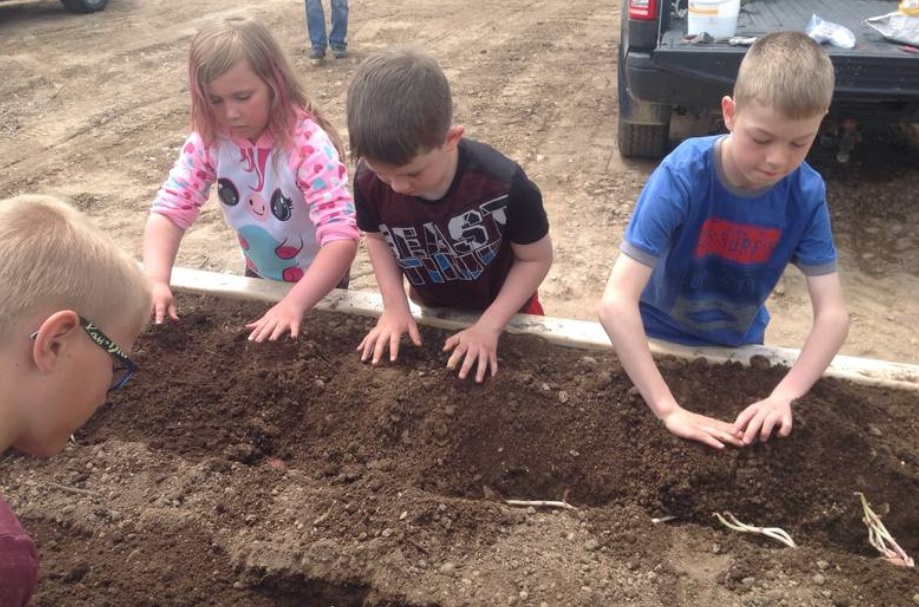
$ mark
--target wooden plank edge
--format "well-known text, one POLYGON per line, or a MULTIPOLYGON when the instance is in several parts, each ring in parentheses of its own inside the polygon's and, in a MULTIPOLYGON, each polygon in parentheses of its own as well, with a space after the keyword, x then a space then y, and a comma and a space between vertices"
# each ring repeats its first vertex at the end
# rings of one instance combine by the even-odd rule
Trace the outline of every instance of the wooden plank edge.
MULTIPOLYGON (((171 284, 177 291, 273 303, 282 299, 290 288, 289 284, 188 268, 175 267, 172 274, 171 284)), ((606 333, 598 322, 517 314, 506 327, 509 332, 536 335, 561 346, 600 350, 612 349, 606 333)), ((857 383, 919 391, 919 366, 875 359, 837 355, 824 374, 857 383)), ((737 348, 690 347, 651 339, 651 351, 657 355, 669 355, 685 359, 702 358, 714 363, 735 362, 748 366, 753 357, 764 357, 770 364, 789 366, 796 360, 800 350, 757 345, 737 348)), ((378 318, 383 310, 382 299, 379 293, 336 289, 315 305, 318 309, 378 318)), ((472 324, 478 316, 451 309, 426 309, 410 302, 410 310, 418 323, 447 330, 459 330, 472 324)))

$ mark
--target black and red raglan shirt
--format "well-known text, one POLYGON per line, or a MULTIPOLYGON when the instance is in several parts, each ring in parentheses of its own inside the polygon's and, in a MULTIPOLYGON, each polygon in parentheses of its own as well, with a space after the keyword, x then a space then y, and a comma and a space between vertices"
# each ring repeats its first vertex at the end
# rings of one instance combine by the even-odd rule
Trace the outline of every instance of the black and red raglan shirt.
POLYGON ((441 199, 432 201, 395 192, 363 164, 358 167, 354 181, 354 194, 358 227, 365 232, 382 234, 410 285, 412 298, 421 305, 431 307, 450 307, 480 311, 486 309, 498 296, 514 260, 511 244, 533 244, 548 234, 548 221, 538 187, 530 181, 520 166, 490 146, 463 138, 459 143, 457 171, 449 189, 441 199))

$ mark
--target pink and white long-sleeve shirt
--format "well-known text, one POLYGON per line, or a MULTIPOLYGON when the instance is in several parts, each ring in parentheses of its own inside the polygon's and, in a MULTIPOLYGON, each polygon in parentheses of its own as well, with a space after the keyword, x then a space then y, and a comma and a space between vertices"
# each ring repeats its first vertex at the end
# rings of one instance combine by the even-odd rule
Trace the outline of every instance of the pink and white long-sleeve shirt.
POLYGON ((235 230, 249 270, 264 278, 292 282, 298 281, 313 261, 321 245, 337 240, 359 240, 353 199, 347 187, 347 171, 328 135, 308 114, 301 112, 295 129, 292 152, 279 149, 270 135, 264 132, 254 144, 243 138, 221 138, 210 146, 205 146, 199 134, 193 133, 188 137, 166 181, 156 196, 151 212, 164 215, 185 231, 194 223, 208 198, 212 184, 217 183, 219 201, 227 224, 235 230))

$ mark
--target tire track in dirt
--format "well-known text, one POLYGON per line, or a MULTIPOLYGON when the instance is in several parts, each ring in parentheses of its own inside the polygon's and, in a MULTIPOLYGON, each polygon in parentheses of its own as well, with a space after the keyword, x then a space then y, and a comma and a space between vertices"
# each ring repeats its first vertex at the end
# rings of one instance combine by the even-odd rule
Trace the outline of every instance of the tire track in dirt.
MULTIPOLYGON (((203 18, 248 12, 243 2, 210 2, 211 12, 203 16, 200 8, 183 3, 165 10, 156 4, 126 0, 112 3, 105 12, 81 17, 48 10, 49 2, 20 6, 0 25, 3 72, 17 75, 0 84, 0 158, 0 186, 4 195, 25 191, 46 191, 70 197, 128 249, 135 249, 149 199, 170 166, 187 124, 186 59, 188 42, 203 18), (109 210, 110 200, 118 200, 116 213, 109 210)), ((9 16, 8 6, 0 5, 0 15, 9 16)), ((260 9, 269 9, 278 2, 261 3, 260 9)))
POLYGON ((28 87, 52 89, 48 96, 56 104, 31 104, 18 108, 22 125, 11 144, 20 149, 25 141, 38 147, 34 154, 28 154, 18 160, 33 160, 53 148, 86 135, 96 137, 96 128, 111 121, 114 114, 126 122, 137 119, 130 113, 141 113, 167 99, 184 108, 187 104, 184 88, 185 61, 188 42, 202 20, 214 16, 247 13, 240 2, 211 3, 211 12, 202 18, 200 9, 182 4, 176 10, 162 11, 155 5, 134 0, 113 3, 105 12, 84 17, 67 15, 46 17, 35 9, 7 26, 13 39, 4 38, 3 51, 5 62, 18 68, 24 77, 2 86, 4 97, 22 90, 22 80, 26 80, 28 87), (93 108, 82 118, 66 108, 93 108), (11 28, 24 28, 24 34, 11 28))

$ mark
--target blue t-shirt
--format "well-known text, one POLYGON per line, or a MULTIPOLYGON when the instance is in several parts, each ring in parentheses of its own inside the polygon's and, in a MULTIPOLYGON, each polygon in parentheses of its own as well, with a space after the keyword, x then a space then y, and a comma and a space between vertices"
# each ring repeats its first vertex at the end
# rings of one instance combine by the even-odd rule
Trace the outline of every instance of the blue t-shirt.
POLYGON ((762 342, 769 317, 764 303, 791 261, 808 277, 836 272, 836 257, 822 177, 805 163, 771 187, 755 191, 740 191, 727 184, 718 154, 723 136, 688 139, 663 160, 644 186, 620 248, 626 255, 653 268, 651 279, 641 296, 640 309, 645 329, 649 336, 684 344, 737 346, 762 342))

